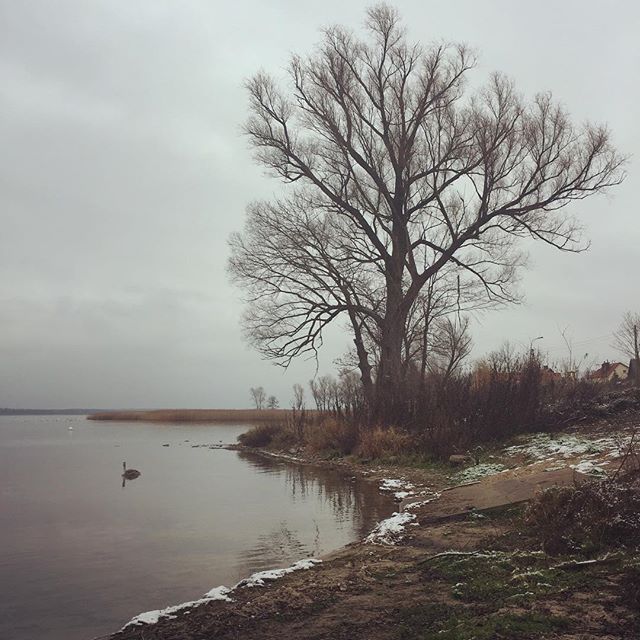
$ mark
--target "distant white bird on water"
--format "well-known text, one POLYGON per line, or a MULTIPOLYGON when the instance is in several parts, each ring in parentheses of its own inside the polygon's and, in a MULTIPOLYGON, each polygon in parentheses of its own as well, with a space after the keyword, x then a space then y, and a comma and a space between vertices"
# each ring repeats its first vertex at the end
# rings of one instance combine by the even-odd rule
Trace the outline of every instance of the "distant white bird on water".
POLYGON ((135 469, 126 469, 126 462, 123 461, 123 471, 122 475, 123 479, 128 480, 132 480, 138 478, 141 474, 141 472, 135 469))

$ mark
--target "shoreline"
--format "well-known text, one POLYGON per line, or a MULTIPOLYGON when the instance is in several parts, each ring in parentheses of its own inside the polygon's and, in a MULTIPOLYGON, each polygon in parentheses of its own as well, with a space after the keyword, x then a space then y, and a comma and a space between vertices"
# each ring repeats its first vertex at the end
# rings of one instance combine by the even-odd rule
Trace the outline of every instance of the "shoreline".
POLYGON ((368 535, 321 555, 317 558, 301 558, 288 567, 276 567, 252 574, 231 587, 220 585, 211 589, 201 597, 194 600, 168 606, 163 609, 139 613, 116 632, 90 640, 104 640, 119 638, 121 633, 129 633, 133 630, 147 630, 150 625, 156 625, 160 622, 173 619, 178 613, 188 613, 199 607, 216 602, 226 603, 233 602, 238 591, 253 587, 262 587, 272 584, 295 571, 304 570, 303 573, 315 566, 326 563, 347 553, 355 547, 367 544, 393 544, 402 537, 406 527, 415 517, 412 513, 408 522, 396 517, 403 512, 405 496, 397 497, 398 492, 416 499, 419 494, 415 491, 423 490, 423 486, 414 484, 418 477, 425 475, 417 470, 412 479, 389 477, 399 475, 388 467, 359 464, 343 459, 329 460, 302 452, 294 453, 283 451, 276 451, 237 444, 202 444, 198 447, 220 450, 236 451, 290 464, 296 464, 332 470, 344 476, 358 477, 363 481, 377 483, 380 494, 385 494, 396 504, 398 511, 394 511, 389 517, 377 522, 368 535))
POLYGON ((296 464, 319 466, 375 482, 397 499, 398 512, 388 519, 390 526, 379 539, 369 536, 320 557, 322 562, 295 572, 285 572, 255 588, 236 588, 221 599, 178 610, 153 624, 130 625, 106 637, 112 640, 198 640, 204 637, 253 640, 288 637, 322 639, 390 640, 394 638, 448 640, 472 637, 574 638, 577 631, 584 640, 604 637, 602 628, 637 631, 631 609, 620 605, 625 574, 640 558, 623 550, 584 562, 572 557, 549 557, 518 523, 523 505, 541 486, 570 485, 587 470, 592 472, 616 462, 612 443, 640 421, 637 413, 623 419, 614 430, 609 422, 559 434, 534 434, 511 446, 503 445, 502 464, 475 465, 491 473, 452 487, 455 477, 464 477, 464 471, 438 471, 343 460, 328 460, 299 451, 279 452, 234 445, 223 447, 296 464), (512 582, 521 574, 523 585, 512 582))

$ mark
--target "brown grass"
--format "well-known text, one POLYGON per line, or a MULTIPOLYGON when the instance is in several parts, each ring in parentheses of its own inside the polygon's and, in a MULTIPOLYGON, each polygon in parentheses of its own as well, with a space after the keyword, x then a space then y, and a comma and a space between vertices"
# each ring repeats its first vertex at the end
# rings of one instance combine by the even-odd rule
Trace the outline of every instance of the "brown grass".
POLYGON ((326 417, 320 420, 312 421, 305 427, 304 436, 305 441, 312 451, 319 452, 332 452, 344 455, 351 453, 357 441, 357 434, 354 427, 342 420, 338 420, 331 417, 326 417))
POLYGON ((527 508, 524 515, 524 522, 528 529, 542 540, 544 550, 550 554, 583 552, 592 553, 605 548, 616 548, 637 545, 640 535, 640 485, 635 478, 619 480, 591 480, 564 487, 551 487, 537 495, 527 508))
POLYGON ((251 423, 282 422, 290 416, 291 411, 283 409, 265 410, 243 409, 204 409, 200 410, 182 409, 169 409, 165 410, 137 411, 115 411, 95 414, 88 416, 88 420, 113 421, 138 421, 164 423, 178 423, 182 422, 193 423, 251 423))
POLYGON ((361 457, 372 459, 383 458, 387 456, 396 456, 408 453, 411 449, 412 440, 410 435, 405 432, 393 427, 385 429, 379 427, 365 431, 360 434, 360 440, 357 448, 357 452, 361 457))

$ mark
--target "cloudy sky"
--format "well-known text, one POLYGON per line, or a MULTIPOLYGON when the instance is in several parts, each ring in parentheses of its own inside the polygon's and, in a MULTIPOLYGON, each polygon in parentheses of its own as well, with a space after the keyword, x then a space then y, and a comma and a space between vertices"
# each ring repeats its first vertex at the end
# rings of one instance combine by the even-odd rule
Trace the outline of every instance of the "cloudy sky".
MULTIPOLYGON (((280 187, 255 166, 239 129, 247 113, 243 80, 261 68, 279 73, 291 53, 310 51, 322 25, 338 22, 360 29, 367 2, 167 0, 0 0, 0 407, 241 407, 249 404, 248 386, 261 384, 287 404, 292 382, 309 380, 316 368, 312 362, 298 363, 285 374, 243 345, 239 326, 240 296, 227 282, 227 235, 241 227, 247 202, 275 193, 280 187)), ((477 355, 496 347, 506 338, 523 347, 536 336, 552 361, 566 357, 560 330, 572 338, 575 351, 594 360, 614 356, 610 336, 625 309, 640 310, 638 255, 640 243, 639 173, 640 5, 632 0, 612 2, 573 0, 520 3, 498 0, 444 2, 396 0, 413 39, 465 41, 481 53, 475 81, 498 69, 513 77, 524 95, 550 89, 576 119, 608 122, 620 151, 631 156, 627 181, 608 196, 577 203, 573 210, 584 222, 593 245, 588 253, 563 255, 546 247, 532 246, 530 266, 521 283, 527 299, 522 306, 478 317, 473 328, 477 355)), ((327 372, 348 341, 337 331, 330 336, 319 369, 327 372)))

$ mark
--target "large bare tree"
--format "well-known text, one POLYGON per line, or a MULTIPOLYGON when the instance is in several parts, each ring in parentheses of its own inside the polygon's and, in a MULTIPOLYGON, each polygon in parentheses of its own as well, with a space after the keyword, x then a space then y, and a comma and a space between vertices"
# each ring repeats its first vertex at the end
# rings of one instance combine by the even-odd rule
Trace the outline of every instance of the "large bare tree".
POLYGON ((514 248, 518 237, 533 237, 566 252, 585 249, 578 223, 563 208, 623 180, 622 162, 605 128, 588 124, 577 128, 547 93, 525 103, 509 79, 495 73, 480 91, 468 91, 464 80, 475 64, 474 54, 461 44, 424 46, 409 42, 394 9, 381 4, 367 11, 366 40, 339 26, 325 28, 320 46, 306 57, 293 56, 286 85, 261 72, 247 82, 251 113, 245 129, 259 162, 291 187, 280 199, 252 204, 244 232, 232 237, 231 275, 248 291, 247 332, 263 354, 282 362, 320 346, 324 327, 340 317, 349 318, 365 390, 380 421, 393 420, 403 408, 403 352, 409 320, 427 286, 437 275, 453 270, 455 282, 477 280, 490 299, 510 299, 509 285, 520 259, 514 248), (365 349, 366 337, 373 335, 379 348, 379 361, 374 372, 365 349))

